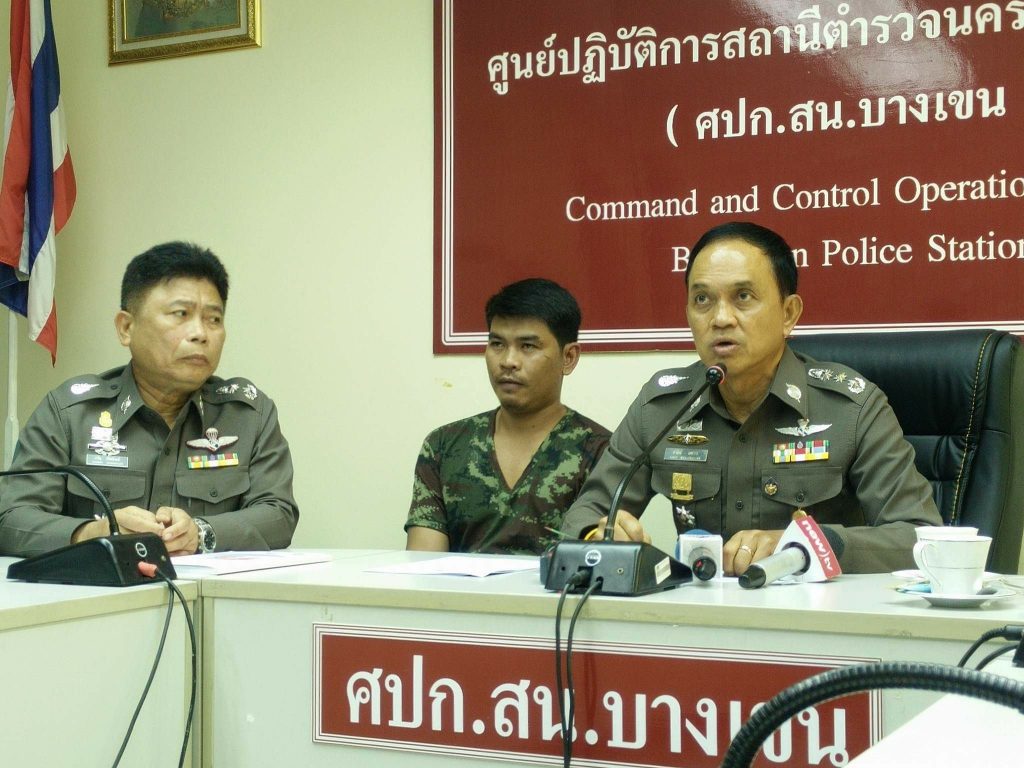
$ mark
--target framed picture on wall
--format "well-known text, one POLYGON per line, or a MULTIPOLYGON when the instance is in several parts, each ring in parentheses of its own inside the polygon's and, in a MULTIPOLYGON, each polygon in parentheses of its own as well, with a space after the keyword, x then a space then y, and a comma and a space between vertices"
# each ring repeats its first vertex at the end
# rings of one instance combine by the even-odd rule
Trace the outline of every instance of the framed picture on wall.
POLYGON ((115 64, 239 48, 260 46, 260 0, 110 0, 110 38, 109 64, 115 64))

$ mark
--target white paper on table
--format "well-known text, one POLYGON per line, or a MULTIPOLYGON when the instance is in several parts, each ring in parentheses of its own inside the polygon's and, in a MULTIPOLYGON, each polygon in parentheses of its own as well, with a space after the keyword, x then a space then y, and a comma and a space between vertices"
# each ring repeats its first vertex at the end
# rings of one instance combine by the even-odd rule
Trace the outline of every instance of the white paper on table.
POLYGON ((190 555, 173 558, 172 563, 179 578, 191 578, 235 573, 325 562, 331 559, 330 554, 282 550, 270 551, 236 551, 190 555))
POLYGON ((477 557, 466 555, 451 555, 445 557, 378 567, 367 569, 368 572, 403 574, 432 575, 449 575, 482 577, 499 574, 539 569, 539 560, 513 557, 477 557))

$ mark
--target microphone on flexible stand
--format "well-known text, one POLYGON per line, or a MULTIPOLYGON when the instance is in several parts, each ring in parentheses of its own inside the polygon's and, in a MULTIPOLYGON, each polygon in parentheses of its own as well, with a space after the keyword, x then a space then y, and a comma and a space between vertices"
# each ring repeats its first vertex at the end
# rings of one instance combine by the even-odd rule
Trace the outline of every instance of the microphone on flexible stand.
POLYGON ((630 464, 612 496, 603 540, 597 541, 562 541, 549 548, 541 557, 541 579, 547 590, 560 591, 574 578, 573 591, 581 591, 599 577, 603 582, 597 591, 609 595, 635 596, 676 587, 693 579, 691 569, 652 545, 640 542, 613 541, 614 529, 620 501, 630 481, 641 466, 648 461, 650 454, 707 389, 724 381, 726 374, 725 365, 717 364, 707 368, 704 381, 690 396, 676 415, 630 464), (586 578, 575 576, 582 570, 586 578))
POLYGON ((163 540, 154 533, 121 534, 111 506, 103 493, 88 476, 75 467, 59 466, 50 468, 1 471, 0 477, 39 474, 57 474, 74 477, 86 485, 100 503, 110 528, 110 535, 86 540, 21 560, 10 565, 7 572, 7 578, 26 581, 98 586, 129 586, 152 583, 152 575, 146 577, 142 571, 159 568, 169 580, 177 577, 163 540))

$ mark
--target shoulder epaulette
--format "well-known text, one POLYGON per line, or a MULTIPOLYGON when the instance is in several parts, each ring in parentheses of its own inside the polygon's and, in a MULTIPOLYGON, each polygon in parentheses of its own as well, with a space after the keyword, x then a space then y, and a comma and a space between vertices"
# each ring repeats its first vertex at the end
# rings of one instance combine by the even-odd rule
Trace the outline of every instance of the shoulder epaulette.
POLYGON ((858 372, 839 363, 821 363, 816 362, 807 364, 807 375, 809 385, 819 389, 828 390, 842 394, 853 400, 861 401, 864 392, 873 385, 862 377, 858 372))
POLYGON ((88 374, 69 379, 56 388, 50 393, 60 408, 66 408, 77 403, 102 399, 113 399, 117 397, 120 389, 117 380, 120 374, 120 370, 114 370, 100 375, 88 374), (111 376, 107 374, 116 374, 111 376))
POLYGON ((687 368, 675 368, 658 371, 644 386, 641 393, 642 401, 646 403, 662 395, 691 392, 699 383, 692 366, 687 368))
POLYGON ((203 387, 203 399, 210 403, 243 402, 255 407, 262 394, 250 380, 240 377, 225 380, 217 378, 210 378, 203 387))

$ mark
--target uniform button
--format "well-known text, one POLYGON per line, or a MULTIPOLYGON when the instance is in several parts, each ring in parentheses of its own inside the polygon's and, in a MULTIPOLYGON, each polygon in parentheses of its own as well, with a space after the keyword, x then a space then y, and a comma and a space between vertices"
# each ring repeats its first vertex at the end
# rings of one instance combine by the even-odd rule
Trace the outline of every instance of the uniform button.
POLYGON ((163 455, 166 456, 170 455, 170 449, 167 447, 166 446, 163 450, 163 455))
POLYGON ((109 498, 110 494, 110 489, 108 488, 104 488, 100 490, 104 496, 105 497, 109 498))
POLYGON ((211 489, 210 494, 211 498, 216 498, 218 495, 218 491, 215 489, 211 489))
POLYGON ((748 436, 745 434, 740 434, 738 438, 740 443, 744 443, 744 444, 748 442, 748 436))
POLYGON ((744 503, 741 499, 740 501, 735 502, 735 508, 738 510, 742 510, 744 507, 744 503))
POLYGON ((110 389, 115 392, 119 390, 119 385, 117 384, 111 384, 110 389))
POLYGON ((805 492, 801 491, 797 493, 795 497, 797 501, 801 501, 802 503, 806 497, 806 496, 805 492))

